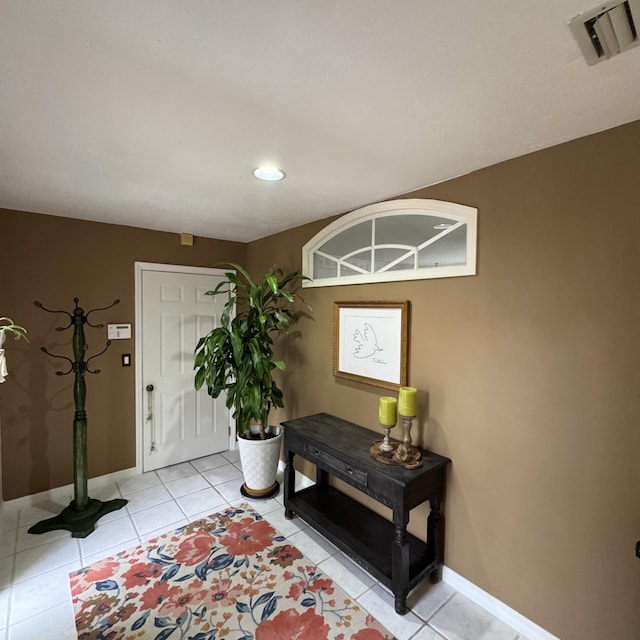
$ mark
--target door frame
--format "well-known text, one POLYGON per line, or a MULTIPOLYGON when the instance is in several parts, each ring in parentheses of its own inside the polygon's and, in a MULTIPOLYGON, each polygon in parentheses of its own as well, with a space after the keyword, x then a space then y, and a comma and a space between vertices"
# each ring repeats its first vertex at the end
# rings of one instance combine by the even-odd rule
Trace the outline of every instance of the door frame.
MULTIPOLYGON (((145 406, 144 385, 142 364, 142 294, 143 272, 148 271, 203 275, 222 276, 229 271, 227 270, 216 268, 143 262, 134 262, 135 272, 135 368, 136 454, 136 473, 142 473, 143 467, 143 437, 145 422, 145 406)), ((229 450, 236 450, 236 426, 230 410, 228 416, 230 428, 229 441, 229 450)))

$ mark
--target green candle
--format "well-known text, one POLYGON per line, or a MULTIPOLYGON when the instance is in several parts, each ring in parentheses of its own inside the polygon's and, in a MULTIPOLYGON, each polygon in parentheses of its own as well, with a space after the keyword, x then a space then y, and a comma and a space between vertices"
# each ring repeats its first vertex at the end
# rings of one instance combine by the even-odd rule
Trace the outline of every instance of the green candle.
POLYGON ((397 420, 396 407, 397 403, 396 398, 390 397, 381 397, 379 403, 379 421, 382 426, 394 426, 397 420))
POLYGON ((402 387, 399 389, 398 404, 398 412, 401 416, 412 417, 416 416, 416 403, 417 389, 412 387, 402 387))

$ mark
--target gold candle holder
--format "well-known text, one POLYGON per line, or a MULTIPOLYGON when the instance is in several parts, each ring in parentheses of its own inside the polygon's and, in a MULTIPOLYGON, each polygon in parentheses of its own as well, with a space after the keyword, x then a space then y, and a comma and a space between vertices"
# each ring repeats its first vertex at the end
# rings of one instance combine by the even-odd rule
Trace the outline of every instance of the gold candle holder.
POLYGON ((396 426, 394 425, 387 425, 381 424, 382 429, 383 429, 385 434, 383 439, 380 445, 380 450, 383 455, 386 454, 390 455, 395 449, 395 444, 391 442, 389 435, 391 430, 396 426))
POLYGON ((403 438, 402 442, 396 446, 393 455, 394 460, 405 465, 408 468, 418 468, 422 466, 420 450, 412 444, 411 429, 415 416, 404 416, 400 415, 400 419, 402 423, 403 431, 403 438))
POLYGON ((402 416, 401 414, 400 418, 402 422, 403 430, 403 438, 402 440, 405 445, 412 445, 412 440, 411 433, 412 423, 416 416, 402 416))

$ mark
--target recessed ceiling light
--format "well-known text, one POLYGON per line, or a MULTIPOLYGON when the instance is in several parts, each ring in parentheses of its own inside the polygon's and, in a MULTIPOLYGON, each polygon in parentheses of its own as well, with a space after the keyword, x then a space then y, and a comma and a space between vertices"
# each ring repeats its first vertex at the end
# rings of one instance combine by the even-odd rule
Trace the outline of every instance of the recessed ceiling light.
POLYGON ((434 225, 433 228, 437 230, 443 230, 451 227, 454 224, 448 223, 439 223, 441 224, 434 225))
POLYGON ((280 169, 275 167, 269 166, 262 166, 253 170, 253 174, 256 178, 267 181, 279 181, 285 179, 285 173, 280 169))

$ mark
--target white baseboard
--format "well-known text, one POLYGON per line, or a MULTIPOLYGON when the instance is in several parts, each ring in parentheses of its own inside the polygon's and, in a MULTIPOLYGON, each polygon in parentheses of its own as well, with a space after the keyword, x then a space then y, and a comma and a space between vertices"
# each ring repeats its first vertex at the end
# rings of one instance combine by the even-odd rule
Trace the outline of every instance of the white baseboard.
POLYGON ((524 636, 529 640, 559 640, 558 638, 499 600, 448 567, 444 566, 442 578, 444 582, 489 612, 524 636))
MULTIPOLYGON (((0 505, 2 510, 12 511, 18 509, 23 509, 48 500, 66 505, 73 498, 74 492, 74 484, 70 484, 55 488, 4 502, 0 505)), ((125 480, 138 474, 138 470, 134 467, 94 478, 88 479, 87 483, 89 492, 93 489, 99 488, 114 482, 125 480)))

